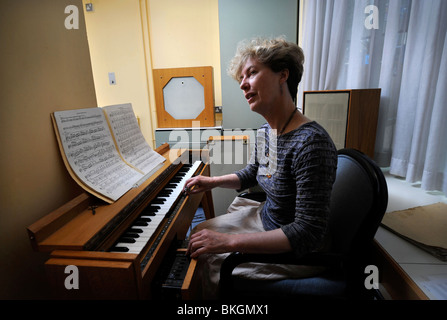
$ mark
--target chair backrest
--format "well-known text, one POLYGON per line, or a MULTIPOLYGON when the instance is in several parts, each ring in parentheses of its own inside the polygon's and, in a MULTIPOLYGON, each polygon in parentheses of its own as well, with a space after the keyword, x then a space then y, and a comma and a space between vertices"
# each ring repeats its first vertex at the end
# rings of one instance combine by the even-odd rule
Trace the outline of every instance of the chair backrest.
POLYGON ((372 241, 386 210, 388 202, 388 191, 386 181, 380 168, 370 158, 359 151, 352 149, 343 149, 338 151, 338 164, 335 183, 334 183, 331 198, 331 208, 329 226, 332 237, 332 243, 333 251, 346 254, 357 248, 362 248, 370 241, 372 241))

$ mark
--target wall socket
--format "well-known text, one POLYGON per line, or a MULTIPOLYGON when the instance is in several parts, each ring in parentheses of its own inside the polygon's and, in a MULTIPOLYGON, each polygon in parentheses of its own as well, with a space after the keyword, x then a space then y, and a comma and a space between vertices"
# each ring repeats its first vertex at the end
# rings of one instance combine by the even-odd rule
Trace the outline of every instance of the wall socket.
POLYGON ((115 73, 113 72, 109 72, 108 74, 109 80, 109 84, 111 85, 115 85, 116 83, 115 73))

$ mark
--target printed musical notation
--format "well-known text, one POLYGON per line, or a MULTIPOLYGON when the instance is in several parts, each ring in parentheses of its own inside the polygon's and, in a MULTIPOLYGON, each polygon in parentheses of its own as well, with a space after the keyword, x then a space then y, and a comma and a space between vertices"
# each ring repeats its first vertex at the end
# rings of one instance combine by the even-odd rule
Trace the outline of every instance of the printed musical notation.
POLYGON ((135 131, 135 125, 132 121, 131 114, 135 120, 131 105, 108 108, 108 115, 111 119, 115 119, 115 126, 118 132, 113 132, 119 145, 118 149, 122 152, 121 156, 117 149, 105 115, 102 108, 93 108, 54 112, 53 116, 65 157, 72 171, 75 175, 75 180, 82 186, 84 184, 96 192, 104 196, 106 201, 112 202, 118 199, 142 179, 146 174, 166 159, 151 149, 144 139, 135 119, 136 126, 139 132, 135 131), (123 158, 132 165, 128 165, 123 158), (114 110, 118 113, 113 114, 114 110))
POLYGON ((146 141, 139 127, 134 113, 131 104, 122 104, 120 105, 116 105, 104 107, 102 108, 105 112, 110 124, 119 151, 126 162, 143 172, 145 174, 150 173, 162 163, 166 160, 151 148, 146 141))

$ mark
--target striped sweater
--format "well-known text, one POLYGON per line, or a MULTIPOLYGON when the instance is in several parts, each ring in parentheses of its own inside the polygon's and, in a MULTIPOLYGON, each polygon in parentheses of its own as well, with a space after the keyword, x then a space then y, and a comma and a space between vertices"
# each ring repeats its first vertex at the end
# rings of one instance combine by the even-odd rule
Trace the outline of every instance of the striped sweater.
POLYGON ((258 183, 266 193, 267 197, 261 216, 265 230, 270 230, 281 228, 289 240, 295 254, 299 256, 312 251, 318 250, 324 243, 327 225, 331 192, 336 173, 337 161, 337 153, 334 144, 326 131, 317 122, 309 122, 290 132, 278 137, 268 124, 263 125, 258 131, 255 147, 250 163, 242 170, 235 172, 241 182, 241 190, 254 186, 258 183))

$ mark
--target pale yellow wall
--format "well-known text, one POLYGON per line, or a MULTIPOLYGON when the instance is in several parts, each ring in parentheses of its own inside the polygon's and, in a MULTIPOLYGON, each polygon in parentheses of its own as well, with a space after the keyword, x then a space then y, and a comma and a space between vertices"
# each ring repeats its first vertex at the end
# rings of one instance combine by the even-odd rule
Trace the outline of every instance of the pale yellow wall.
POLYGON ((50 116, 52 112, 60 110, 96 107, 96 101, 87 40, 82 10, 80 12, 79 29, 67 30, 64 26, 66 5, 75 5, 81 10, 81 0, 1 0, 0 5, 0 38, 2 47, 0 51, 0 141, 1 148, 0 167, 0 299, 29 299, 46 298, 48 284, 45 279, 44 260, 48 258, 46 254, 34 252, 31 247, 26 230, 28 226, 73 198, 82 192, 66 170, 59 151, 50 116))
POLYGON ((143 39, 143 32, 140 8, 140 0, 83 0, 84 5, 87 1, 93 4, 94 11, 88 13, 84 7, 89 45, 92 63, 92 67, 98 103, 99 107, 110 105, 126 103, 131 103, 135 113, 140 119, 141 130, 147 141, 152 145, 153 134, 149 104, 149 97, 145 61, 145 51, 143 39), (116 85, 109 85, 108 72, 115 72, 116 85))
POLYGON ((221 105, 220 56, 218 10, 218 0, 83 0, 84 4, 88 2, 93 4, 94 12, 85 12, 88 37, 98 104, 100 106, 130 102, 140 121, 142 132, 148 142, 154 147, 154 131, 157 127, 152 72, 152 68, 167 68, 201 66, 212 66, 214 71, 214 81, 215 105, 221 105), (115 72, 117 85, 109 85, 108 72, 115 72))
POLYGON ((172 68, 181 67, 212 66, 214 74, 215 105, 222 106, 221 88, 220 49, 219 30, 218 7, 218 0, 150 0, 150 31, 153 68, 172 68))

